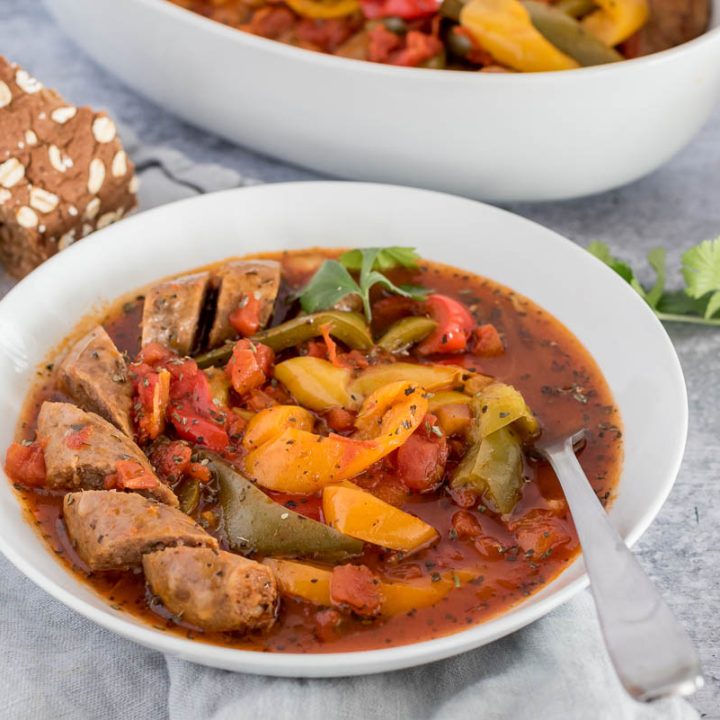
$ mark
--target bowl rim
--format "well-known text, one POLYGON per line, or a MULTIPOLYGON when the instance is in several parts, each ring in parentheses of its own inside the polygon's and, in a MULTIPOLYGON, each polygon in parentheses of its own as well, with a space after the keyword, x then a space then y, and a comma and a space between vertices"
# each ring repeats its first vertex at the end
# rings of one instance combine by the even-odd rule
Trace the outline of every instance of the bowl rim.
MULTIPOLYGON (((373 650, 319 653, 267 653, 197 642, 158 631, 127 613, 114 611, 89 585, 90 591, 103 602, 98 608, 46 576, 19 552, 0 532, 0 551, 33 582, 67 606, 103 627, 142 645, 202 664, 256 674, 289 677, 336 677, 367 674, 417 666, 459 654, 500 638, 535 621, 571 598, 589 584, 581 555, 544 589, 548 588, 567 571, 576 566, 584 574, 562 587, 556 588, 536 602, 518 604, 483 623, 478 623, 458 632, 419 642, 373 650)), ((217 197, 227 198, 229 206, 237 195, 247 202, 256 193, 271 193, 311 187, 320 192, 338 187, 353 193, 369 188, 386 193, 410 193, 420 196, 437 196, 470 205, 482 206, 486 212, 511 218, 513 223, 526 226, 530 232, 542 231, 548 241, 558 243, 578 257, 588 255, 586 251, 558 233, 527 219, 491 205, 435 191, 392 185, 335 181, 313 181, 265 184, 200 195, 164 205, 135 215, 95 233, 92 237, 51 258, 15 286, 0 302, 0 318, 8 299, 21 294, 57 270, 58 275, 87 249, 114 242, 113 235, 140 230, 147 217, 177 213, 177 208, 214 202, 217 197)), ((674 452, 652 499, 638 515, 623 539, 632 546, 652 522, 667 498, 675 482, 685 450, 688 422, 687 392, 680 362, 670 339, 659 320, 637 294, 608 267, 598 264, 596 270, 603 273, 628 300, 641 308, 650 325, 660 332, 672 366, 672 376, 667 380, 679 391, 674 452)), ((75 586, 81 582, 54 557, 75 586)), ((4 469, 0 468, 0 475, 8 482, 4 469)))
POLYGON ((654 66, 662 66, 677 57, 703 48, 707 45, 720 41, 720 2, 711 0, 710 25, 704 33, 693 39, 662 51, 616 63, 577 68, 555 72, 547 71, 532 73, 508 73, 454 72, 441 69, 402 67, 343 57, 304 49, 242 31, 205 17, 166 0, 131 0, 137 4, 144 5, 151 11, 156 10, 176 17, 179 21, 225 38, 249 45, 261 51, 314 65, 326 66, 338 70, 354 68, 358 71, 371 75, 382 75, 418 81, 422 78, 429 80, 440 77, 447 78, 441 82, 463 82, 468 78, 475 78, 472 82, 502 83, 545 82, 553 81, 570 82, 581 73, 583 77, 596 76, 603 77, 609 73, 637 71, 654 66))

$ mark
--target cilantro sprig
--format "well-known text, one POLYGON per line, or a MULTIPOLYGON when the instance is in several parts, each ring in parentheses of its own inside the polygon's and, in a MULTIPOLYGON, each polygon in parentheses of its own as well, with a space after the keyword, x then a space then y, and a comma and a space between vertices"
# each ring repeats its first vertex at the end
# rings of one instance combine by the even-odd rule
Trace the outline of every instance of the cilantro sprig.
POLYGON ((425 288, 407 285, 397 286, 382 273, 398 267, 413 269, 417 267, 419 256, 413 248, 395 246, 384 248, 370 248, 351 250, 341 255, 338 260, 325 260, 306 286, 301 290, 298 296, 303 310, 312 313, 330 308, 349 295, 357 295, 361 298, 368 323, 373 318, 370 302, 370 289, 376 285, 381 285, 393 293, 406 297, 423 300, 429 291, 425 288), (357 280, 351 275, 350 270, 359 274, 357 280))
POLYGON ((588 247, 588 251, 615 271, 634 288, 663 322, 678 322, 720 326, 720 241, 720 237, 713 240, 706 240, 686 251, 681 257, 682 273, 685 283, 685 289, 670 291, 666 289, 667 275, 666 252, 664 248, 655 248, 648 253, 647 260, 655 272, 655 280, 651 287, 646 287, 641 284, 631 266, 623 260, 613 256, 607 244, 593 241, 588 247))

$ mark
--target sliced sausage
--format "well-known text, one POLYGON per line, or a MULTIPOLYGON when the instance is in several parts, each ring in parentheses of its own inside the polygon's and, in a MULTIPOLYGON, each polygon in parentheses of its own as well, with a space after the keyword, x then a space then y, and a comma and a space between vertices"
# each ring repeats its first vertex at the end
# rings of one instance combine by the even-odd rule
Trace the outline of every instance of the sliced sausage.
POLYGON ((130 569, 141 565, 143 554, 166 547, 179 545, 217 549, 217 540, 208 534, 187 515, 178 509, 167 506, 134 493, 125 493, 113 491, 85 491, 67 494, 64 499, 63 512, 68 533, 81 559, 93 570, 130 569))
POLYGON ((153 593, 159 597, 170 612, 188 622, 209 631, 234 631, 263 630, 272 626, 275 620, 278 597, 277 583, 271 570, 264 565, 225 551, 215 552, 211 549, 183 547, 178 546, 145 555, 142 560, 146 578, 153 593))
POLYGON ((157 342, 181 355, 188 355, 193 348, 197 333, 202 309, 210 278, 209 272, 202 272, 159 283, 151 287, 145 297, 142 322, 142 346, 152 342, 157 342))
POLYGON ((112 423, 129 437, 134 437, 130 415, 132 400, 132 386, 127 377, 127 368, 125 360, 103 327, 99 325, 73 346, 59 367, 59 376, 71 395, 84 409, 96 413, 112 423))
POLYGON ((219 285, 215 318, 209 334, 209 346, 214 347, 238 335, 229 321, 230 314, 244 303, 249 295, 259 302, 259 315, 260 327, 264 326, 270 318, 278 292, 280 281, 280 264, 275 261, 254 260, 256 261, 234 261, 226 264, 218 271, 219 285))
POLYGON ((710 19, 711 4, 709 0, 650 0, 650 18, 648 22, 639 32, 637 38, 637 51, 639 55, 646 55, 668 49, 689 41, 704 33, 708 27, 710 19))
POLYGON ((107 477, 118 473, 118 463, 122 461, 134 461, 143 473, 143 491, 170 505, 177 506, 178 502, 172 490, 157 478, 146 456, 134 442, 99 415, 85 411, 69 403, 53 402, 44 402, 38 416, 37 437, 43 449, 47 478, 47 486, 51 488, 83 489, 94 489, 103 488, 107 477))

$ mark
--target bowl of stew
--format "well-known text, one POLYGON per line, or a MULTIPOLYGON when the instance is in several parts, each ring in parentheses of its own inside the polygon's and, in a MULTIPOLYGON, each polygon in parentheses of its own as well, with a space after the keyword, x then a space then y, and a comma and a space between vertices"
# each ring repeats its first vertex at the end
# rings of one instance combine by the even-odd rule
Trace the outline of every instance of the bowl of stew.
MULTIPOLYGON (((165 0, 45 0, 61 27, 90 55, 143 95, 193 124, 266 155, 340 178, 407 184, 493 201, 548 201, 596 193, 631 182, 656 169, 689 142, 708 117, 720 92, 719 0, 650 0, 650 14, 631 14, 604 46, 616 61, 584 68, 539 33, 520 0, 473 0, 465 5, 459 0, 360 0, 360 9, 343 18, 304 17, 286 3, 183 2, 198 13, 165 0), (407 20, 385 13, 414 7, 429 8, 420 18, 407 20), (472 47, 471 60, 456 57, 451 48, 458 44, 472 47), (350 43, 354 50, 342 56, 332 42, 350 43), (476 38, 481 36, 502 60, 488 54, 476 38), (508 71, 510 62, 539 72, 508 71), (369 62, 369 33, 378 52, 369 62), (392 62, 421 63, 432 67, 403 67, 392 62), (530 46, 517 42, 530 31, 530 46), (480 3, 479 20, 474 15, 475 3, 480 3)), ((357 8, 358 0, 292 0, 299 10, 305 5, 333 8, 343 2, 357 8)), ((587 36, 586 26, 565 14, 571 25, 571 44, 578 28, 587 36)), ((646 0, 623 0, 618 6, 643 6, 646 0)), ((561 13, 557 8, 534 4, 535 11, 561 13)), ((599 10, 585 7, 584 24, 599 10)))
POLYGON ((74 246, 29 275, 0 304, 4 479, 0 486, 0 549, 29 577, 68 606, 126 638, 201 663, 239 671, 296 676, 350 675, 406 667, 452 655, 494 640, 542 616, 587 585, 574 526, 556 477, 532 452, 533 443, 587 428, 588 440, 578 459, 625 541, 634 542, 653 519, 672 486, 684 448, 687 418, 686 395, 678 360, 661 325, 638 297, 593 257, 546 229, 486 205, 426 191, 347 183, 304 183, 267 186, 209 195, 143 213, 74 246))

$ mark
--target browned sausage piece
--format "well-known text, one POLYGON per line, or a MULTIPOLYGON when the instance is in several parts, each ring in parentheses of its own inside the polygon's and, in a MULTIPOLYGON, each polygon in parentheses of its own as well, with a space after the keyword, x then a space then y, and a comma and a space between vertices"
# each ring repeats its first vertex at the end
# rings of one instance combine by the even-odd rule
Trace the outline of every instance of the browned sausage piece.
POLYGON ((275 577, 268 567, 235 554, 223 551, 217 552, 204 548, 192 548, 179 546, 144 555, 143 566, 147 580, 153 593, 159 597, 170 612, 188 622, 209 631, 240 631, 269 629, 275 621, 278 593, 275 577))
POLYGON ((127 460, 135 461, 158 483, 142 488, 144 492, 170 505, 177 506, 179 502, 172 490, 157 478, 147 458, 136 444, 111 424, 96 414, 87 412, 69 403, 44 402, 38 416, 37 437, 43 449, 48 488, 95 489, 104 487, 106 477, 117 472, 117 462, 127 460))
POLYGON ((157 342, 181 355, 188 355, 193 348, 203 305, 210 277, 209 272, 202 272, 159 283, 150 288, 145 297, 142 322, 142 346, 152 342, 157 342))
POLYGON ((229 322, 229 315, 244 302, 251 293, 259 303, 259 313, 260 327, 264 327, 271 315, 280 284, 280 263, 269 260, 258 260, 254 261, 235 261, 227 263, 218 272, 219 288, 215 318, 209 336, 209 347, 217 346, 238 335, 229 322))
POLYGON ((63 512, 68 533, 80 557, 93 570, 129 569, 140 566, 144 553, 175 545, 202 546, 217 549, 218 543, 188 516, 179 510, 143 497, 135 493, 125 493, 113 491, 84 491, 67 494, 64 499, 63 512))
POLYGON ((650 18, 648 22, 638 33, 638 55, 646 55, 674 47, 697 37, 706 31, 709 25, 711 4, 709 0, 650 0, 650 18))
POLYGON ((85 409, 96 413, 112 423, 129 437, 134 437, 130 415, 132 400, 132 386, 128 379, 126 362, 103 327, 99 325, 73 346, 59 367, 60 378, 74 399, 85 409))

